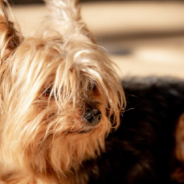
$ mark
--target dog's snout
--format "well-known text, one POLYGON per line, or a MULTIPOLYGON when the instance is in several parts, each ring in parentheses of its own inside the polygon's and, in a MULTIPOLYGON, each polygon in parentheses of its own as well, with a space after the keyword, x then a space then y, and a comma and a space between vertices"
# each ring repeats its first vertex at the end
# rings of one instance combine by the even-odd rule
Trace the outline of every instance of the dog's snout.
POLYGON ((100 122, 102 115, 102 113, 96 108, 93 109, 87 108, 83 116, 86 121, 92 125, 96 125, 100 122))

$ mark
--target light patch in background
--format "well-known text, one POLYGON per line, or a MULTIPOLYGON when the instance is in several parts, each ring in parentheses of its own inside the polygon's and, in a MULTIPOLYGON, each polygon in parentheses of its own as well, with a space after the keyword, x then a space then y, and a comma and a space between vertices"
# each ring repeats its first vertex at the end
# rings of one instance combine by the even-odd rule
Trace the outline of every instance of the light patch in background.
MULTIPOLYGON (((152 2, 146 1, 142 2, 135 1, 130 2, 86 3, 82 4, 82 16, 90 29, 100 41, 99 43, 108 50, 111 55, 112 60, 118 65, 117 70, 120 76, 131 75, 145 76, 149 75, 174 76, 184 78, 184 6, 184 2, 179 1, 159 2, 158 1, 152 2), (140 37, 146 35, 153 34, 157 35, 162 34, 157 38, 151 36, 147 39, 140 37), (138 35, 138 39, 134 39, 134 35, 138 35), (112 40, 113 36, 115 36, 117 40, 112 40), (105 40, 110 37, 112 37, 110 41, 105 40), (120 55, 116 55, 116 53, 120 53, 120 55), (170 33, 172 36, 168 37, 170 33), (176 34, 180 33, 180 35, 176 34)), ((37 27, 41 26, 41 19, 48 14, 48 11, 44 5, 38 5, 32 6, 16 6, 13 8, 13 12, 23 31, 23 33, 28 32, 31 34, 35 31, 37 27)))

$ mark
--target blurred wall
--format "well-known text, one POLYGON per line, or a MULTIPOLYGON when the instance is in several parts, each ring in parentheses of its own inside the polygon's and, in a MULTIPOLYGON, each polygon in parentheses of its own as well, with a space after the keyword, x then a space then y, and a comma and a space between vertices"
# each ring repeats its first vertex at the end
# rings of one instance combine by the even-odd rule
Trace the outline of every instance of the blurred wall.
MULTIPOLYGON (((120 76, 131 75, 136 75, 143 76, 148 75, 175 76, 184 78, 184 1, 166 1, 162 0, 156 1, 137 1, 139 0, 131 1, 132 0, 124 1, 96 1, 94 0, 87 3, 82 3, 82 16, 84 20, 97 39, 97 42, 106 49, 110 56, 117 64, 119 69, 118 71, 120 76)), ((31 4, 33 5, 14 6, 13 11, 19 22, 25 35, 31 34, 35 31, 37 27, 41 26, 40 22, 45 15, 49 13, 44 5, 31 4)), ((22 2, 29 3, 27 0, 22 2)), ((18 0, 14 0, 14 2, 18 2, 18 0)))

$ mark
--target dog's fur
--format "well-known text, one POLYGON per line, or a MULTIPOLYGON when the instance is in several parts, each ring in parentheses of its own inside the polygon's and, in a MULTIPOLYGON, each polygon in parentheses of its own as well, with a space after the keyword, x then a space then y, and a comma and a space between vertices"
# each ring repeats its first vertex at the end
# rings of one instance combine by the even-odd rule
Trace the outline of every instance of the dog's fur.
POLYGON ((124 103, 124 94, 119 80, 113 68, 113 62, 109 60, 105 51, 96 44, 91 34, 81 20, 79 12, 80 10, 75 0, 49 0, 46 2, 51 11, 51 15, 45 19, 36 33, 31 37, 25 37, 21 35, 21 32, 14 28, 13 24, 8 18, 7 11, 2 0, 0 2, 0 47, 1 51, 0 76, 0 144, 1 180, 7 183, 66 183, 86 183, 87 175, 78 173, 79 167, 84 160, 97 157, 105 147, 104 142, 105 138, 112 129, 118 127, 120 120, 119 115, 124 103), (114 119, 111 123, 109 119, 113 115, 114 119))
POLYGON ((0 183, 13 184, 81 184, 93 183, 98 184, 116 183, 131 184, 143 184, 184 182, 182 163, 184 159, 183 148, 183 131, 184 93, 184 82, 179 80, 147 78, 140 81, 138 79, 124 80, 124 85, 128 105, 123 116, 125 105, 124 92, 114 69, 114 63, 108 59, 107 55, 101 47, 97 46, 93 37, 82 21, 79 12, 80 10, 75 0, 51 0, 45 1, 51 10, 51 15, 47 17, 41 26, 32 37, 23 36, 19 28, 15 28, 14 24, 10 21, 2 0, 0 2, 0 105, 0 183), (113 131, 119 127, 118 131, 113 131))

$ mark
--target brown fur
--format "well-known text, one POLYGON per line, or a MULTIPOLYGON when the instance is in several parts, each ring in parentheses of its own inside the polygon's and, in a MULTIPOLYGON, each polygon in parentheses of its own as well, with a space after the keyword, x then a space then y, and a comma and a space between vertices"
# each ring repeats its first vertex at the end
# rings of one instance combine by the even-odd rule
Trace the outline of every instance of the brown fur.
POLYGON ((183 165, 184 161, 184 145, 183 147, 184 143, 184 112, 179 118, 177 124, 176 123, 175 138, 175 150, 174 155, 176 159, 177 166, 176 167, 171 175, 171 178, 174 180, 178 181, 179 183, 183 183, 184 181, 184 169, 183 165))
POLYGON ((112 129, 119 127, 119 114, 122 109, 124 101, 124 95, 121 85, 113 67, 114 63, 110 61, 103 49, 96 45, 93 37, 82 21, 79 14, 80 10, 75 0, 51 0, 47 2, 52 11, 52 15, 47 18, 48 22, 44 21, 45 26, 44 29, 39 29, 33 37, 26 37, 22 36, 20 30, 14 27, 12 22, 10 22, 2 0, 0 2, 0 48, 1 50, 0 81, 0 164, 2 169, 0 175, 0 181, 10 184, 41 184, 62 183, 67 184, 84 183, 89 179, 85 173, 78 173, 78 170, 83 161, 98 156, 105 149, 104 142, 105 138, 112 129), (89 105, 99 109, 102 115, 99 125, 91 126, 83 117, 89 105), (112 125, 109 118, 113 115, 113 123, 112 125))

